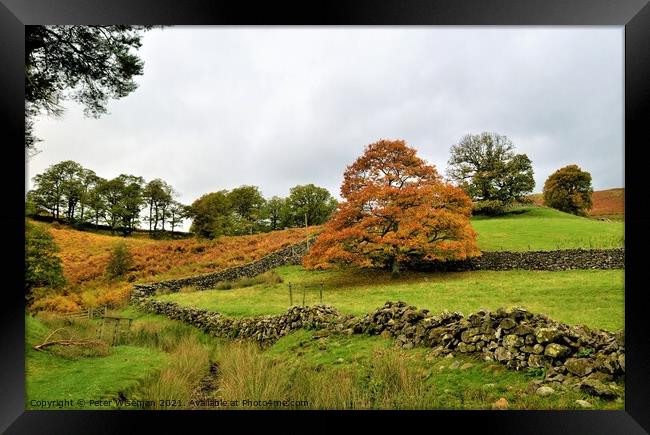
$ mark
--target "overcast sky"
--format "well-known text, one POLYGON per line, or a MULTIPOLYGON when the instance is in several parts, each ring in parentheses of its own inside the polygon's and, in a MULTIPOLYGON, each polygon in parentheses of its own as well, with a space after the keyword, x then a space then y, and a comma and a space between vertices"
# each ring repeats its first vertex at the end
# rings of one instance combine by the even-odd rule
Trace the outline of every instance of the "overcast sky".
POLYGON ((205 193, 246 184, 259 186, 264 196, 286 196, 291 186, 310 183, 325 187, 337 198, 344 169, 362 153, 365 145, 380 139, 403 139, 444 175, 450 147, 466 134, 490 131, 511 137, 517 152, 526 154, 532 159, 538 193, 547 177, 557 169, 573 162, 592 174, 594 190, 624 186, 623 27, 173 27, 146 32, 139 53, 145 64, 144 75, 136 79, 140 87, 127 97, 109 102, 109 113, 98 119, 84 118, 80 107, 68 101, 66 114, 61 119, 42 118, 36 123, 35 135, 45 140, 37 145, 43 151, 28 161, 28 178, 63 160, 74 160, 107 179, 124 173, 166 180, 180 193, 179 200, 188 204, 205 193))

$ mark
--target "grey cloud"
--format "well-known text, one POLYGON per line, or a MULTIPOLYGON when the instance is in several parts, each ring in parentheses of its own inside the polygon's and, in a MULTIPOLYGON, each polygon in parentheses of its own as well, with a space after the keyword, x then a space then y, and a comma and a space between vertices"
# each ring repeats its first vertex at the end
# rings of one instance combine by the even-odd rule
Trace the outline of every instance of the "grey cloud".
POLYGON ((204 193, 245 184, 258 185, 266 196, 286 195, 292 185, 314 182, 338 194, 344 168, 361 153, 365 145, 381 138, 403 138, 444 174, 450 146, 466 134, 493 130, 512 138, 519 152, 527 153, 533 162, 538 192, 549 173, 572 162, 591 172, 595 189, 623 187, 623 27, 566 28, 484 27, 461 28, 441 27, 330 28, 318 27, 173 27, 146 33, 140 53, 145 62, 145 74, 138 79, 140 89, 123 99, 109 103, 110 114, 96 120, 83 118, 80 109, 71 103, 63 120, 40 119, 35 133, 44 140, 41 153, 28 162, 29 177, 62 160, 72 159, 108 178, 125 172, 168 181, 181 193, 181 200, 188 203, 204 193))

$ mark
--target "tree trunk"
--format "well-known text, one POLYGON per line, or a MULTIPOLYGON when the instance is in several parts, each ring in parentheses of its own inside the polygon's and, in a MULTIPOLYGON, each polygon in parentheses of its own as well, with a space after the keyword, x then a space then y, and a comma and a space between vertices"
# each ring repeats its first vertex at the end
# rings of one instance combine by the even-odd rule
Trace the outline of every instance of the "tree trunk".
POLYGON ((400 266, 398 261, 396 257, 391 260, 391 278, 395 278, 399 277, 400 273, 400 266))

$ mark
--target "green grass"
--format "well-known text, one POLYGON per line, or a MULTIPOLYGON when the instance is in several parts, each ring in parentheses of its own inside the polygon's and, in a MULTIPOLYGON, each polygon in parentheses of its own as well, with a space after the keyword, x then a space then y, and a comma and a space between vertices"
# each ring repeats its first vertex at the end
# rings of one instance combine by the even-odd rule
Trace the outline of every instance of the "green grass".
POLYGON ((478 233, 478 241, 480 249, 484 251, 504 251, 548 250, 582 248, 588 249, 597 248, 613 248, 624 247, 624 221, 600 221, 584 217, 580 217, 543 207, 526 207, 501 217, 488 217, 477 216, 473 217, 471 222, 472 226, 478 233))
POLYGON ((299 266, 286 266, 276 269, 284 284, 264 285, 228 290, 213 290, 157 296, 162 300, 174 301, 182 305, 213 310, 232 316, 245 316, 282 313, 289 307, 288 283, 294 284, 293 305, 302 304, 302 286, 307 286, 305 305, 319 304, 318 284, 323 282, 323 302, 333 305, 343 313, 363 314, 383 305, 388 300, 402 300, 436 314, 444 310, 461 311, 466 315, 481 308, 494 309, 501 307, 517 305, 569 324, 580 324, 612 331, 624 328, 624 270, 526 271, 482 271, 447 273, 406 272, 397 280, 391 278, 388 272, 372 270, 343 270, 307 271, 299 266))
POLYGON ((32 400, 72 400, 76 404, 78 400, 85 400, 86 404, 82 406, 67 406, 63 409, 87 408, 107 409, 88 405, 90 400, 117 398, 118 392, 127 391, 137 386, 140 380, 159 369, 165 362, 166 356, 163 352, 128 345, 113 347, 109 355, 99 357, 65 358, 49 352, 40 352, 33 349, 32 345, 40 343, 50 329, 34 317, 26 316, 26 409, 47 409, 32 405, 32 400))
MULTIPOLYGON (((512 371, 497 363, 484 362, 467 356, 448 358, 432 357, 430 348, 394 349, 392 340, 376 336, 334 334, 323 338, 314 338, 314 331, 299 330, 282 338, 266 351, 242 344, 232 344, 219 358, 220 376, 216 380, 211 397, 226 400, 249 398, 280 400, 290 399, 308 401, 308 406, 293 405, 289 408, 306 409, 490 409, 493 403, 503 397, 509 402, 510 409, 577 409, 576 399, 587 399, 595 409, 623 409, 623 401, 603 401, 576 391, 557 392, 545 398, 526 391, 528 384, 540 375, 512 371)), ((271 405, 256 407, 284 409, 283 405, 271 405)), ((236 408, 253 409, 240 403, 236 408)))

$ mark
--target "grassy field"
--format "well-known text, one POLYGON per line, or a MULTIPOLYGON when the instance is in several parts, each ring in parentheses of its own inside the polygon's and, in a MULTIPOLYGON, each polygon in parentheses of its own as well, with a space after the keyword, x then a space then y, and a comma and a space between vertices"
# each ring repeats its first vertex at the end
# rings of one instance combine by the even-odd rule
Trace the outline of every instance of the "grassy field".
MULTIPOLYGON (((166 355, 161 351, 126 345, 113 347, 107 356, 73 356, 51 352, 44 352, 33 349, 33 345, 41 343, 52 329, 38 319, 26 316, 26 340, 25 344, 26 372, 26 409, 43 409, 32 403, 32 400, 74 400, 106 399, 117 396, 119 392, 127 391, 135 387, 141 379, 149 375, 165 363, 166 355)), ((71 408, 93 408, 85 405, 71 408)))
POLYGON ((302 286, 310 286, 305 291, 305 305, 319 303, 319 283, 323 282, 323 303, 332 304, 344 313, 363 314, 383 305, 388 300, 402 300, 435 313, 445 310, 462 312, 466 315, 481 308, 495 309, 504 306, 520 305, 532 311, 544 313, 557 320, 572 324, 580 324, 612 331, 624 328, 624 270, 579 270, 554 272, 542 271, 481 271, 446 273, 405 272, 399 280, 391 279, 389 272, 368 270, 342 270, 308 271, 299 266, 284 266, 276 270, 284 282, 280 284, 264 284, 228 290, 213 290, 161 295, 159 299, 177 302, 182 305, 208 309, 234 316, 246 316, 284 312, 289 305, 288 282, 293 284, 293 304, 302 304, 302 286))
POLYGON ((588 249, 595 248, 612 248, 624 246, 624 225, 622 221, 606 222, 572 215, 548 208, 540 207, 526 207, 518 210, 518 212, 499 217, 490 218, 477 216, 472 218, 472 226, 478 233, 479 248, 484 251, 497 251, 508 250, 512 251, 547 250, 582 248, 588 249))

